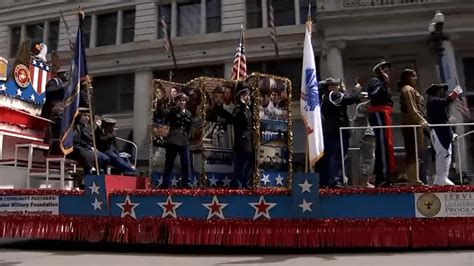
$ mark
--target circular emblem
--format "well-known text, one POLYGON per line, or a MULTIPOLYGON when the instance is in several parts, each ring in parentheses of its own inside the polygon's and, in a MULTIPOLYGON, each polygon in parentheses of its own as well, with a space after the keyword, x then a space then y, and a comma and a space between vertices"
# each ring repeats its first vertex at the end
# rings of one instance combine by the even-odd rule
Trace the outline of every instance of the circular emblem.
POLYGON ((23 64, 19 64, 15 67, 14 72, 14 77, 16 82, 20 87, 25 88, 30 84, 30 72, 28 68, 24 65, 23 64))
POLYGON ((441 202, 440 200, 435 194, 431 193, 424 193, 418 197, 416 204, 418 212, 426 217, 432 217, 436 216, 439 212, 441 208, 441 202))

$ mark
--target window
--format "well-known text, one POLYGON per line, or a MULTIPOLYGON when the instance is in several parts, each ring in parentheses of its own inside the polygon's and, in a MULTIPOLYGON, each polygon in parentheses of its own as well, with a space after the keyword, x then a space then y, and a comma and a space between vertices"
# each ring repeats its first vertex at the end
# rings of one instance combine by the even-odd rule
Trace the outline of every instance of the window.
POLYGON ((31 40, 32 43, 39 42, 43 42, 43 32, 44 28, 43 27, 43 23, 39 24, 35 24, 27 25, 26 28, 26 37, 31 40))
POLYGON ((136 10, 128 10, 123 12, 123 19, 122 38, 122 43, 134 42, 132 41, 134 41, 135 11, 136 10))
POLYGON ((171 15, 171 5, 160 5, 158 8, 159 19, 158 20, 158 35, 159 39, 162 39, 163 37, 163 27, 161 23, 161 19, 164 18, 164 22, 165 21, 168 28, 168 35, 171 39, 170 33, 171 15))
POLYGON ((47 41, 48 48, 48 52, 50 52, 54 50, 57 50, 58 45, 59 33, 59 21, 50 21, 49 24, 48 43, 47 41))
POLYGON ((222 31, 221 30, 221 1, 219 0, 207 0, 207 4, 206 8, 207 8, 206 29, 207 33, 218 32, 222 31))
POLYGON ((116 43, 116 31, 117 17, 117 13, 111 13, 107 14, 99 15, 97 17, 97 46, 101 46, 112 45, 116 43))
POLYGON ((21 26, 17 26, 15 27, 11 27, 10 30, 11 34, 10 39, 10 57, 16 57, 16 54, 20 44, 21 34, 21 26))
POLYGON ((295 23, 295 12, 294 1, 282 0, 269 0, 269 5, 270 3, 273 5, 275 24, 275 26, 290 25, 294 25, 295 23))
POLYGON ((100 114, 116 113, 133 112, 134 104, 134 74, 120 74, 122 75, 117 75, 97 77, 94 78, 94 106, 97 113, 100 114))
MULTIPOLYGON (((261 62, 252 63, 247 65, 247 73, 258 72, 267 74, 271 74, 282 77, 288 78, 292 83, 292 100, 294 101, 299 100, 300 96, 301 80, 302 62, 300 58, 295 59, 287 59, 273 60, 261 62)), ((317 77, 320 81, 319 57, 316 57, 317 77)))
POLYGON ((246 12, 247 26, 246 24, 247 29, 260 28, 262 27, 262 5, 261 0, 246 0, 246 12))
POLYGON ((90 46, 91 28, 91 21, 92 17, 91 16, 87 16, 84 18, 82 30, 83 30, 83 44, 85 48, 89 48, 90 46))
MULTIPOLYGON (((219 78, 224 77, 224 65, 213 65, 211 66, 201 66, 197 67, 187 68, 178 69, 173 75, 172 82, 185 83, 197 77, 204 76, 219 78)), ((154 78, 159 79, 165 80, 169 80, 169 70, 160 70, 154 72, 154 78)))
POLYGON ((300 22, 301 24, 305 24, 308 18, 308 8, 310 3, 311 5, 311 16, 313 21, 315 20, 316 16, 316 11, 317 13, 316 6, 316 1, 314 0, 299 0, 300 6, 300 22))
POLYGON ((178 36, 184 36, 198 34, 200 33, 201 13, 201 0, 188 0, 182 2, 178 4, 178 36))
POLYGON ((464 70, 465 84, 466 88, 464 89, 468 92, 474 92, 474 58, 464 58, 463 61, 464 70))

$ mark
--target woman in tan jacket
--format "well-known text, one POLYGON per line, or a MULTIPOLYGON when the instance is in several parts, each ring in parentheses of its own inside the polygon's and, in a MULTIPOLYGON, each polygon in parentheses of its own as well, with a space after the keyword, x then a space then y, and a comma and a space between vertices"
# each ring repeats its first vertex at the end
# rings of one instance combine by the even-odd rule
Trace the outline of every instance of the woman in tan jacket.
POLYGON ((417 164, 418 162, 418 173, 423 158, 423 154, 425 150, 423 129, 428 127, 429 125, 423 115, 424 100, 422 95, 415 89, 417 85, 417 75, 415 71, 411 69, 406 69, 402 72, 398 86, 401 90, 400 94, 401 114, 401 121, 402 125, 418 125, 422 127, 416 127, 416 137, 418 156, 418 161, 416 163, 415 138, 415 132, 413 128, 402 128, 405 145, 406 157, 407 180, 409 184, 418 185, 424 184, 417 177, 417 164))

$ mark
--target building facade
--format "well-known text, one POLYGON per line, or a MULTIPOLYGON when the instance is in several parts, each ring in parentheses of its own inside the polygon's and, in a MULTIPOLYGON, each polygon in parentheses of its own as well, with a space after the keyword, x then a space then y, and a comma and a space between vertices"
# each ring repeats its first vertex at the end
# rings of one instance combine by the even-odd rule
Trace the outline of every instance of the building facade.
MULTIPOLYGON (((148 159, 148 129, 150 114, 151 80, 155 78, 169 79, 169 70, 173 68, 173 63, 166 53, 163 44, 160 21, 161 17, 167 22, 174 47, 178 68, 174 72, 173 81, 184 82, 201 75, 230 78, 232 63, 236 48, 241 24, 245 26, 245 43, 249 73, 255 71, 274 74, 290 78, 293 84, 295 152, 296 157, 304 152, 304 129, 298 111, 304 32, 304 26, 311 3, 311 16, 315 21, 313 41, 317 55, 318 74, 322 79, 330 76, 342 78, 349 88, 358 77, 363 85, 370 78, 372 65, 382 57, 393 62, 393 89, 401 70, 408 67, 416 69, 419 75, 420 88, 425 88, 430 84, 439 81, 436 63, 436 56, 428 44, 428 26, 436 11, 441 10, 446 17, 445 30, 453 47, 459 80, 467 92, 474 93, 474 2, 459 0, 173 0, 138 1, 81 1, 81 7, 86 15, 84 28, 89 72, 94 76, 94 105, 97 113, 117 118, 121 136, 127 137, 133 129, 133 140, 140 146, 140 159, 148 159), (275 57, 275 49, 270 37, 269 6, 273 6, 279 52, 279 57, 275 57)), ((57 50, 66 65, 71 55, 69 43, 77 27, 78 1, 3 1, 0 13, 0 56, 14 58, 19 42, 28 38, 46 43, 50 50, 57 50), (64 15, 65 24, 60 17, 60 8, 64 15)), ((394 90, 395 109, 394 124, 399 123, 398 93, 394 90)), ((397 138, 395 146, 403 146, 402 138, 397 138)), ((296 163, 302 160, 295 158, 296 163)))

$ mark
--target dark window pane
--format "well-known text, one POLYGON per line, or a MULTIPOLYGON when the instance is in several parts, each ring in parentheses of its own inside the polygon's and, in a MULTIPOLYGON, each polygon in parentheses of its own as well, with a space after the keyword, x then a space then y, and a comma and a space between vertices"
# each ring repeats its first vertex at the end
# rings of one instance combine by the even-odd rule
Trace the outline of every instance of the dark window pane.
POLYGON ((134 102, 134 74, 123 74, 119 75, 96 77, 94 79, 94 103, 96 114, 120 113, 133 111, 134 102))
POLYGON ((105 14, 97 16, 97 46, 102 46, 111 45, 115 44, 116 40, 116 29, 117 17, 117 13, 111 13, 109 14, 105 14))
POLYGON ((134 40, 134 34, 135 14, 135 10, 128 10, 123 12, 123 20, 122 39, 122 43, 126 43, 135 41, 134 40))
POLYGON ((43 42, 43 24, 34 24, 30 25, 27 25, 26 28, 26 34, 27 38, 31 40, 32 43, 39 42, 43 42))
MULTIPOLYGON (((174 73, 172 81, 175 82, 184 83, 189 81, 197 77, 204 76, 219 78, 224 78, 224 65, 213 65, 211 66, 195 67, 189 68, 185 68, 179 69, 174 73)), ((169 70, 159 70, 154 72, 154 78, 159 79, 165 80, 169 80, 169 70)))
POLYGON ((91 27, 91 16, 86 16, 83 23, 83 43, 85 47, 85 48, 89 48, 90 43, 91 27))
POLYGON ((170 35, 171 15, 171 5, 161 5, 160 4, 158 14, 159 12, 158 27, 158 35, 159 39, 163 38, 163 28, 161 22, 161 18, 165 17, 164 18, 164 22, 165 20, 168 30, 168 36, 171 37, 170 35))
POLYGON ((21 27, 19 26, 17 27, 13 27, 9 30, 11 30, 10 47, 10 57, 16 57, 16 54, 20 43, 21 35, 21 27))
POLYGON ((296 24, 295 23, 294 2, 295 1, 281 0, 272 0, 272 3, 274 12, 275 26, 290 25, 296 24))
POLYGON ((463 61, 464 69, 464 73, 465 81, 466 91, 470 92, 474 92, 474 58, 464 58, 463 61))
POLYGON ((246 12, 247 26, 246 24, 247 29, 260 28, 262 27, 262 9, 261 0, 246 0, 246 12))
POLYGON ((311 5, 311 15, 313 22, 316 17, 316 1, 314 0, 299 0, 300 6, 300 23, 302 24, 306 23, 306 22, 308 18, 308 9, 310 3, 311 5))
POLYGON ((221 30, 221 1, 219 0, 207 0, 207 12, 206 27, 207 33, 218 32, 222 31, 221 30))
POLYGON ((198 34, 200 33, 200 26, 201 20, 200 16, 201 14, 201 10, 200 0, 190 0, 183 3, 178 4, 178 36, 182 36, 198 34))
POLYGON ((57 50, 59 34, 59 21, 51 21, 53 22, 49 22, 49 29, 48 44, 47 42, 49 52, 54 51, 52 50, 57 50))

